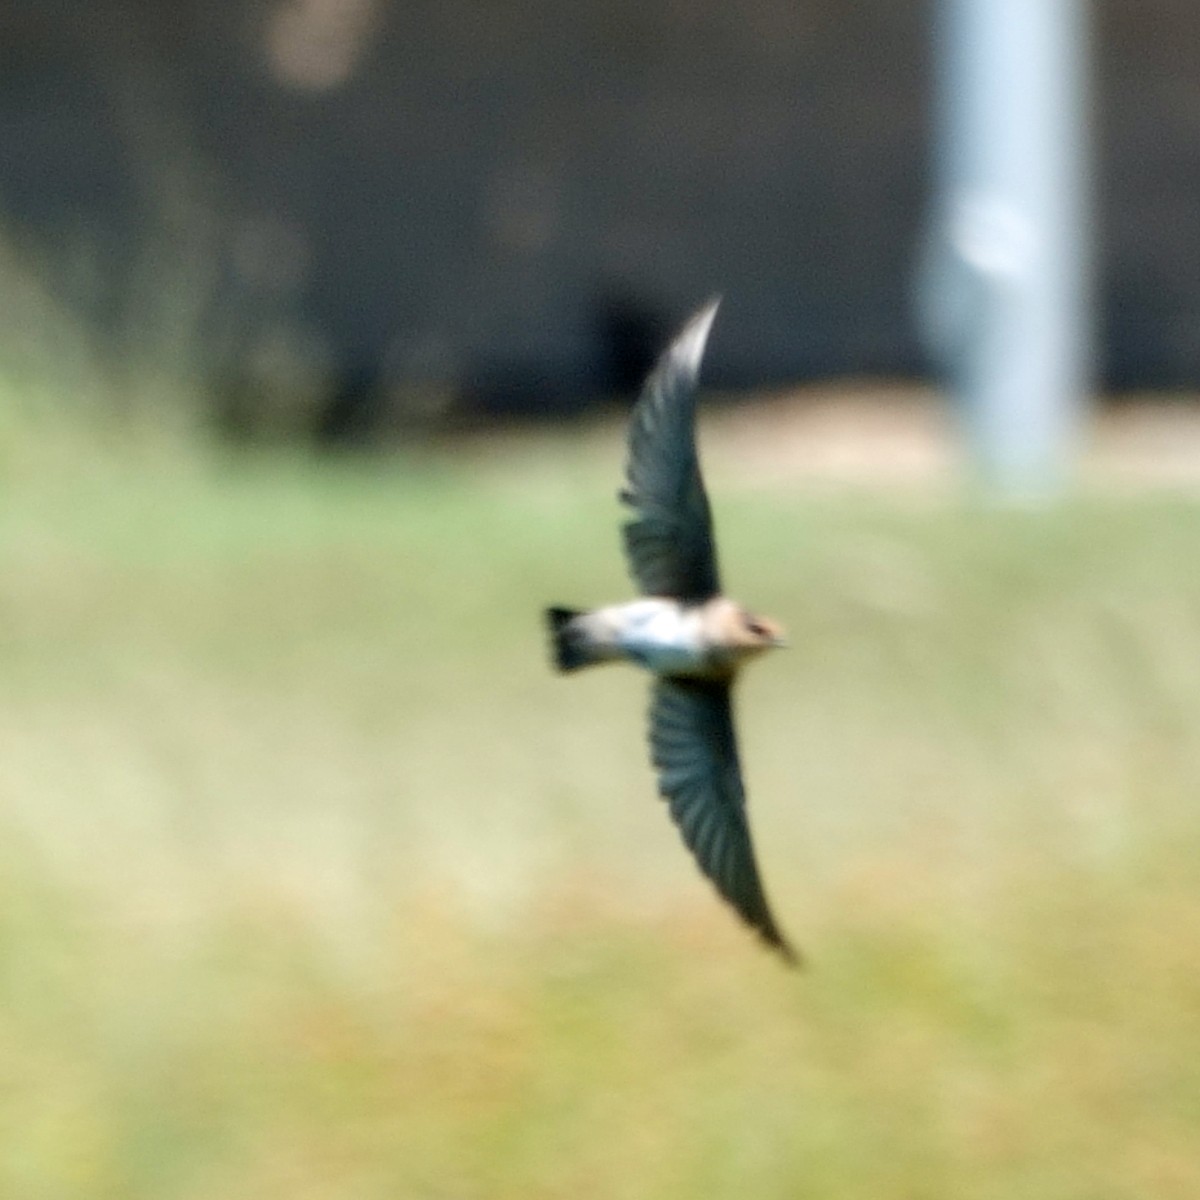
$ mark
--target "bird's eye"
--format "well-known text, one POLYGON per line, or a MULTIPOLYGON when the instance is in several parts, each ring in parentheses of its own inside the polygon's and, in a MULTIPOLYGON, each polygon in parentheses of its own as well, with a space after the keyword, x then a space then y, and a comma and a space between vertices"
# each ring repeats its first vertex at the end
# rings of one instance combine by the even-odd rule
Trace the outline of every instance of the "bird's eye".
POLYGON ((765 636, 768 632, 766 628, 759 622, 749 618, 745 623, 745 627, 747 631, 756 636, 765 636))

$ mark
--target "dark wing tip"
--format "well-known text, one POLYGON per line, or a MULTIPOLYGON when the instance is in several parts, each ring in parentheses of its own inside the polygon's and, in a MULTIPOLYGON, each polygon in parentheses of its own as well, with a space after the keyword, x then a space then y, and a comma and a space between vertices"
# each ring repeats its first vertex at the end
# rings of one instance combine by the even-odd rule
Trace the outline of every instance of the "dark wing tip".
POLYGON ((799 970, 804 968, 806 964, 804 957, 780 932, 773 924, 768 927, 756 926, 757 930, 767 946, 778 953, 788 967, 799 970))
POLYGON ((669 347, 668 356, 673 366, 695 379, 699 371, 699 367, 713 322, 722 298, 717 295, 709 299, 686 323, 669 347))
POLYGON ((778 928, 767 904, 765 896, 759 891, 761 906, 755 905, 755 911, 749 911, 735 901, 728 900, 746 923, 755 931, 766 946, 777 953, 790 968, 801 969, 805 966, 804 958, 778 928))

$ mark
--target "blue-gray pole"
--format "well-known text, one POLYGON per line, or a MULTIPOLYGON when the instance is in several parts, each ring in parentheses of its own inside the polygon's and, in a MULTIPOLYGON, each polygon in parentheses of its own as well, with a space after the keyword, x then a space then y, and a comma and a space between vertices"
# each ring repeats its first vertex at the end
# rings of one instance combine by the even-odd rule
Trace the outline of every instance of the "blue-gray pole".
POLYGON ((1065 483, 1088 385, 1090 232, 1086 69, 1088 42, 1085 0, 937 0, 936 201, 921 298, 931 346, 946 371, 966 425, 973 456, 986 485, 1006 496, 1033 496, 1050 494, 1065 483))

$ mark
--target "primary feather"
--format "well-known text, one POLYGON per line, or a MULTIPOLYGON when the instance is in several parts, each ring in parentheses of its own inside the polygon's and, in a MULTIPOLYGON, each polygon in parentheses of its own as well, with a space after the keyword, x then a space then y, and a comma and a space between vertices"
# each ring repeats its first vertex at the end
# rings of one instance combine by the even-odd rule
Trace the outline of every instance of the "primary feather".
POLYGON ((654 682, 650 714, 650 741, 653 762, 658 772, 659 788, 686 843, 704 874, 750 926, 790 961, 797 962, 796 953, 779 930, 765 896, 759 876, 745 812, 745 799, 732 713, 731 690, 727 682, 661 678, 654 682))
POLYGON ((714 299, 695 315, 660 360, 648 380, 633 413, 629 429, 626 483, 620 497, 637 515, 623 527, 625 549, 634 580, 643 594, 701 601, 719 593, 720 588, 710 509, 698 462, 694 429, 696 386, 700 360, 719 301, 714 299))

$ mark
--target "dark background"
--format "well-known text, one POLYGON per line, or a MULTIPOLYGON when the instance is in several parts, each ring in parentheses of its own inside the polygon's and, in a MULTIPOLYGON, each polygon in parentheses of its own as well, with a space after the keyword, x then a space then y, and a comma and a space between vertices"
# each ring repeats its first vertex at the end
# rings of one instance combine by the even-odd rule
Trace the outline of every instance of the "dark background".
MULTIPOLYGON (((334 442, 445 415, 564 411, 632 386, 666 330, 714 290, 727 297, 707 372, 717 388, 771 386, 842 375, 920 376, 926 369, 909 301, 929 186, 930 3, 614 0, 591 4, 488 0, 403 4, 372 0, 295 0, 291 3, 7 0, 0 12, 0 234, 70 314, 94 331, 113 361, 129 362, 156 323, 177 322, 216 422, 228 430, 303 433, 334 442)), ((1106 0, 1094 6, 1099 381, 1108 389, 1193 388, 1200 384, 1200 7, 1189 0, 1106 0)))

